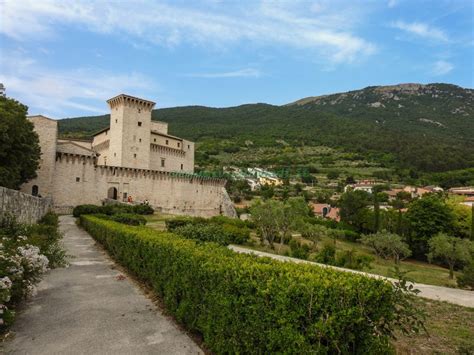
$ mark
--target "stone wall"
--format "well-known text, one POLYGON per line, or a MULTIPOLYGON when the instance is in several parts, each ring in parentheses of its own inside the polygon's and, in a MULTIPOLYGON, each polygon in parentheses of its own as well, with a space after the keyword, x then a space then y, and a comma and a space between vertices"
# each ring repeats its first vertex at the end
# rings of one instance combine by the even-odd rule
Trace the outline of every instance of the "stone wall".
POLYGON ((41 198, 17 191, 9 189, 4 187, 0 187, 0 215, 9 213, 14 215, 19 223, 34 224, 45 215, 51 208, 51 198, 41 198))
POLYGON ((199 177, 191 175, 181 175, 165 172, 128 168, 95 165, 92 157, 76 155, 58 152, 55 167, 55 172, 53 185, 54 209, 59 212, 69 210, 74 206, 82 204, 101 204, 116 189, 117 200, 122 201, 131 195, 133 201, 138 203, 148 200, 151 206, 166 213, 207 217, 223 214, 235 218, 235 211, 224 187, 225 180, 199 177))

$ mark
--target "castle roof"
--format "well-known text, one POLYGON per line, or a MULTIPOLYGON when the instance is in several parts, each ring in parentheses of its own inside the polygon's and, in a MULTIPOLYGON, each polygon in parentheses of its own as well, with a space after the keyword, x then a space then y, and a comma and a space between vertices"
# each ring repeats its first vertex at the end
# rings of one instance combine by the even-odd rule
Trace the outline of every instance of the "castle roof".
POLYGON ((120 94, 106 101, 110 105, 112 105, 121 102, 130 102, 146 106, 151 108, 156 104, 155 102, 136 97, 129 95, 124 94, 120 94))

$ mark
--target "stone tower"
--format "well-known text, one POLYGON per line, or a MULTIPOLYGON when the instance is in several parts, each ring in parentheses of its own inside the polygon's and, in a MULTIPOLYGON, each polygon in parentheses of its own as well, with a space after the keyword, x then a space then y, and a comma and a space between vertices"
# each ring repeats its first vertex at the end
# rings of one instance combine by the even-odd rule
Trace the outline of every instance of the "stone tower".
POLYGON ((150 169, 150 141, 151 119, 151 111, 156 103, 149 101, 122 94, 107 101, 111 110, 110 121, 110 143, 108 161, 108 165, 135 168, 146 169, 150 169))

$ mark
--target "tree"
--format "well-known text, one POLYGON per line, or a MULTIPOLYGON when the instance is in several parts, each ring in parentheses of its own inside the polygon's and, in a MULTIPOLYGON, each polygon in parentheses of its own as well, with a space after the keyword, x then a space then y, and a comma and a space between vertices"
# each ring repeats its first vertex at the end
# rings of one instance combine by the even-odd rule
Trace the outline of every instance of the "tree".
POLYGON ((406 216, 409 223, 410 230, 409 235, 408 242, 415 256, 419 258, 424 258, 428 252, 428 242, 431 237, 441 232, 448 233, 452 233, 454 221, 454 216, 452 211, 442 198, 437 195, 432 194, 428 194, 419 199, 413 201, 409 204, 406 216))
POLYGON ((454 279, 454 268, 457 264, 468 263, 473 260, 471 254, 473 246, 469 240, 457 238, 443 233, 439 233, 429 240, 429 248, 428 259, 430 262, 435 259, 440 259, 449 266, 449 278, 454 279))
POLYGON ((452 234, 457 237, 466 238, 470 239, 471 233, 471 223, 472 225, 471 216, 471 208, 461 203, 464 201, 464 197, 460 196, 452 196, 446 199, 446 203, 453 213, 453 227, 452 234))
POLYGON ((334 180, 339 178, 340 174, 338 171, 331 171, 327 173, 327 178, 331 180, 334 180))
POLYGON ((392 207, 398 211, 397 225, 396 230, 397 234, 401 235, 403 231, 402 228, 402 223, 403 219, 402 214, 402 210, 406 207, 408 202, 411 201, 411 194, 405 191, 401 191, 396 194, 396 198, 391 203, 392 207))
POLYGON ((374 249, 375 253, 379 256, 385 259, 389 259, 391 258, 394 260, 395 264, 399 264, 399 261, 411 255, 411 251, 407 243, 405 243, 402 237, 396 234, 385 232, 387 231, 383 231, 374 234, 366 235, 361 238, 362 243, 369 246, 374 249))
POLYGON ((370 212, 367 207, 368 207, 371 201, 370 196, 367 192, 363 191, 349 191, 342 194, 338 201, 338 205, 340 209, 340 216, 342 221, 351 225, 355 227, 358 231, 367 230, 371 230, 368 219, 370 212))
POLYGON ((294 197, 296 198, 291 198, 284 202, 277 204, 276 215, 274 221, 277 227, 280 234, 280 245, 279 250, 283 245, 285 240, 287 240, 291 237, 290 232, 293 229, 298 229, 304 222, 304 217, 307 217, 309 214, 309 208, 304 198, 298 197, 294 197))
POLYGON ((38 135, 34 132, 34 125, 26 118, 28 107, 15 100, 3 97, 0 97, 0 186, 17 189, 24 183, 36 177, 36 171, 39 165, 40 151, 38 135))
POLYGON ((261 239, 262 245, 266 240, 272 249, 274 248, 274 241, 278 234, 278 231, 275 222, 278 206, 279 202, 274 200, 270 200, 265 202, 258 201, 250 207, 250 211, 252 219, 256 226, 259 235, 261 239))

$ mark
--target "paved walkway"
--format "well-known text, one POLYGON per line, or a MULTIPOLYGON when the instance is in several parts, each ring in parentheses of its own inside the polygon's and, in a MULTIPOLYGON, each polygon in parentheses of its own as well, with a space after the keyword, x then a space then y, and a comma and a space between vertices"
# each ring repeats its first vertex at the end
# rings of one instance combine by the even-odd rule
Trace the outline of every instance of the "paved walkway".
MULTIPOLYGON (((414 283, 415 288, 420 290, 419 296, 429 299, 440 301, 445 301, 450 303, 468 307, 474 307, 474 291, 470 291, 450 288, 445 287, 414 283)), ((394 282, 397 280, 382 276, 359 271, 332 266, 284 256, 253 250, 234 245, 230 245, 229 248, 237 252, 242 253, 253 254, 264 257, 268 257, 282 261, 301 263, 307 263, 339 270, 341 271, 362 274, 370 277, 389 280, 389 281, 394 282)))
POLYGON ((6 353, 33 354, 202 354, 200 348, 157 309, 151 301, 145 297, 138 287, 127 278, 123 279, 119 271, 114 270, 114 263, 95 246, 93 240, 87 233, 76 226, 74 218, 70 216, 62 216, 60 220, 60 228, 65 234, 64 243, 68 253, 74 257, 69 268, 52 270, 39 285, 37 295, 28 302, 20 313, 13 328, 14 338, 5 344, 6 353))

